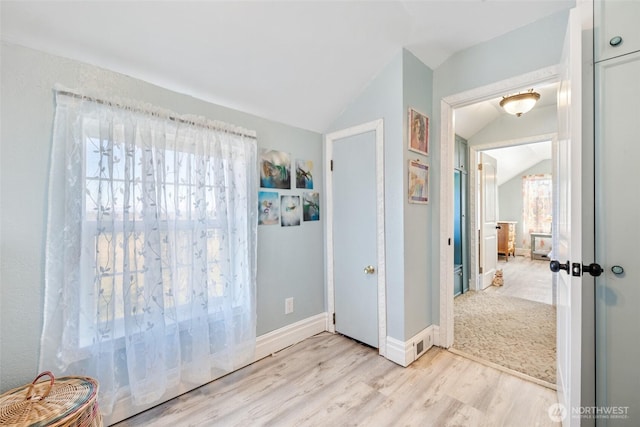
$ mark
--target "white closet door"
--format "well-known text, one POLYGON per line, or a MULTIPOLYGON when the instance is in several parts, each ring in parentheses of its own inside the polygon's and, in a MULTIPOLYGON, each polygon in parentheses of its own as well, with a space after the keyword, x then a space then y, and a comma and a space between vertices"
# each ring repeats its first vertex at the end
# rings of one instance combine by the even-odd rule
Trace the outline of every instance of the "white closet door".
POLYGON ((597 425, 640 426, 640 348, 638 341, 640 322, 640 257, 636 246, 640 243, 640 127, 640 52, 598 63, 596 67, 596 181, 596 258, 605 271, 596 281, 596 404, 600 407, 628 408, 628 417, 614 420, 603 420, 597 425))

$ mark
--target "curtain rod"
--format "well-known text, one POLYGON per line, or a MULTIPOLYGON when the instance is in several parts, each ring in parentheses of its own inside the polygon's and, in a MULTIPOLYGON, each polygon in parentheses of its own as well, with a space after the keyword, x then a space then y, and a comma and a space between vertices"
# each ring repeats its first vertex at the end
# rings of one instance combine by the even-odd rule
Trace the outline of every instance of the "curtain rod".
MULTIPOLYGON (((126 105, 123 105, 98 98, 79 94, 65 90, 56 90, 56 93, 78 99, 86 100, 100 104, 100 105, 115 106, 119 108, 126 109, 141 113, 159 116, 161 114, 140 108, 126 105)), ((169 114, 168 113, 167 118, 172 121, 180 123, 195 125, 239 136, 257 139, 255 132, 242 132, 234 130, 225 129, 217 126, 197 122, 192 120, 188 120, 169 114)))

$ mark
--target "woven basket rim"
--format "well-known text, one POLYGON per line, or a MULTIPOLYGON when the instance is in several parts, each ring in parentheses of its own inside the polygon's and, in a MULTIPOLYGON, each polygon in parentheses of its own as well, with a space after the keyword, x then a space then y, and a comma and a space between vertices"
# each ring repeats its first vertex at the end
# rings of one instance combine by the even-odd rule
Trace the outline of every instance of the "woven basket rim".
POLYGON ((91 411, 97 400, 97 395, 99 386, 97 380, 86 376, 67 376, 54 379, 52 374, 47 372, 41 374, 31 383, 10 390, 0 395, 0 424, 12 425, 24 423, 60 423, 82 415, 86 411, 91 411), (46 381, 36 381, 45 374, 51 374, 50 386, 46 389, 46 381), (32 390, 45 391, 40 394, 34 394, 32 390))

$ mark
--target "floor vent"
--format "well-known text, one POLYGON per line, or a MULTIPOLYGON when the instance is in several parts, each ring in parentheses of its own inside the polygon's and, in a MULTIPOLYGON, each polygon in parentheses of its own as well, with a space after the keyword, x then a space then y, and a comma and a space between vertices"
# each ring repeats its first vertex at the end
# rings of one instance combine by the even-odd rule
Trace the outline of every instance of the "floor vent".
POLYGON ((424 350, 424 341, 422 340, 418 342, 417 341, 416 348, 416 356, 419 356, 424 350))

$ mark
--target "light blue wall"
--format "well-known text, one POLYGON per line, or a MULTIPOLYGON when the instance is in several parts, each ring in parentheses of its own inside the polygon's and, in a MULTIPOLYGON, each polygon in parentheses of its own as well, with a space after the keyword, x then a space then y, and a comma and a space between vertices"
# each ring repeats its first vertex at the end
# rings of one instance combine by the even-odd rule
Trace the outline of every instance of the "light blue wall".
MULTIPOLYGON (((0 331, 1 351, 0 392, 25 384, 35 378, 43 313, 44 251, 49 161, 54 107, 53 85, 59 83, 71 88, 98 90, 108 96, 144 102, 182 114, 193 114, 231 123, 257 131, 259 146, 291 152, 292 157, 314 161, 314 189, 323 195, 322 156, 322 135, 277 123, 160 88, 142 81, 82 63, 17 46, 3 43, 1 77, 1 193, 2 213, 1 218, 0 313, 1 327, 0 331)), ((261 335, 299 320, 324 312, 324 275, 323 252, 324 221, 302 223, 300 227, 259 226, 258 243, 257 334, 261 335), (284 300, 288 297, 295 297, 295 312, 284 315, 284 300)), ((301 190, 292 190, 288 192, 298 194, 301 190)))
MULTIPOLYGON (((443 98, 555 65, 560 62, 562 47, 568 19, 568 12, 562 12, 545 18, 501 36, 455 54, 434 71, 434 81, 432 141, 433 153, 431 161, 433 182, 437 183, 440 173, 440 103, 443 98)), ((431 281, 433 297, 432 304, 434 319, 439 319, 439 266, 436 262, 432 267, 431 281)), ((440 258, 439 239, 441 219, 438 210, 434 210, 431 235, 435 237, 431 240, 435 260, 440 258)), ((437 206, 440 200, 439 188, 436 183, 431 189, 433 204, 437 206)))
MULTIPOLYGON (((431 294, 429 284, 429 275, 433 265, 438 263, 432 257, 429 231, 432 219, 433 203, 426 204, 408 204, 408 159, 417 159, 431 166, 431 158, 408 150, 408 108, 413 108, 427 115, 432 123, 434 119, 432 111, 433 71, 407 50, 403 50, 403 142, 406 146, 403 150, 405 159, 403 163, 404 187, 404 222, 404 252, 405 256, 404 275, 405 330, 404 337, 405 341, 432 324, 431 301, 431 294)), ((433 175, 429 175, 432 181, 429 185, 431 191, 433 188, 433 175)))
POLYGON ((523 226, 523 207, 522 184, 522 177, 527 175, 538 174, 552 174, 552 161, 548 159, 540 162, 519 174, 510 180, 499 186, 498 191, 499 215, 499 220, 510 221, 517 221, 516 228, 516 239, 515 244, 516 248, 523 248, 523 238, 529 241, 530 236, 524 233, 523 226))

